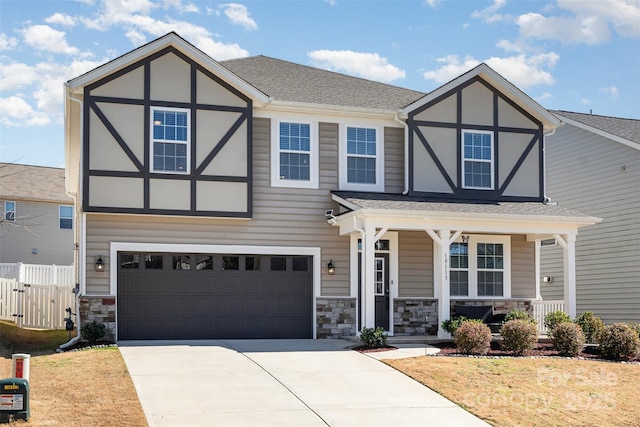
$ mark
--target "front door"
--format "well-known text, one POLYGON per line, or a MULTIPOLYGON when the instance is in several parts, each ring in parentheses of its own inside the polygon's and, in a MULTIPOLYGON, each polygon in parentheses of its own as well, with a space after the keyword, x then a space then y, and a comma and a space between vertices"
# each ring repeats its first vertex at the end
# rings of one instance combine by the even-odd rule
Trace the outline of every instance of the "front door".
MULTIPOLYGON (((390 304, 389 283, 389 253, 375 252, 374 271, 375 321, 375 327, 382 327, 385 331, 389 331, 390 304)), ((363 305, 362 290, 361 263, 362 261, 361 254, 358 254, 358 298, 360 302, 360 309, 359 330, 362 330, 364 309, 363 305)))
POLYGON ((389 331, 389 310, 390 306, 389 291, 389 253, 376 253, 374 265, 375 293, 375 327, 382 327, 385 331, 389 331))

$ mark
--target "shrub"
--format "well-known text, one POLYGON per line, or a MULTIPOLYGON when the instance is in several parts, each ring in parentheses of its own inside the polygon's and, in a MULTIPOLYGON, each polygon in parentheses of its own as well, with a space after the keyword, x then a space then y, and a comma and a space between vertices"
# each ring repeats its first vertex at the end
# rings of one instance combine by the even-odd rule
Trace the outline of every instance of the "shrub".
POLYGON ((603 331, 600 343, 600 349, 605 357, 618 360, 634 358, 640 354, 640 340, 636 332, 626 324, 622 323, 616 323, 611 325, 606 326, 603 331))
POLYGON ((586 342, 595 344, 600 342, 601 336, 604 329, 604 323, 601 318, 597 317, 591 312, 586 312, 576 318, 575 322, 579 325, 583 332, 586 342))
POLYGON ((515 309, 511 311, 505 316, 504 324, 505 323, 511 320, 517 320, 515 319, 522 320, 532 322, 532 323, 537 324, 535 320, 528 312, 516 309, 515 309))
POLYGON ((454 341, 458 350, 463 353, 468 354, 478 354, 482 355, 486 354, 490 346, 491 339, 492 337, 490 328, 479 320, 468 320, 463 322, 459 328, 454 332, 454 341))
POLYGON ((640 323, 636 322, 630 322, 632 323, 628 323, 628 326, 636 332, 640 340, 640 323))
POLYGON ((94 321, 84 324, 81 328, 81 333, 82 337, 92 344, 102 339, 105 335, 105 324, 94 321))
POLYGON ((571 322, 571 317, 559 309, 558 311, 554 311, 547 314, 544 319, 544 325, 550 338, 554 337, 553 336, 553 330, 558 324, 567 322, 571 322))
POLYGON ((382 327, 374 328, 363 328, 360 336, 361 342, 365 345, 376 348, 383 347, 387 345, 387 335, 382 327))
POLYGON ((535 324, 525 320, 516 319, 506 322, 501 328, 500 333, 502 340, 501 344, 502 348, 517 355, 521 355, 526 353, 535 347, 538 339, 538 332, 535 324))
POLYGON ((581 328, 578 324, 565 322, 559 324, 554 328, 552 342, 555 349, 559 351, 560 355, 565 356, 576 356, 582 349, 585 342, 585 337, 581 328))
POLYGON ((457 316, 459 317, 452 318, 442 321, 441 325, 443 329, 453 335, 457 329, 461 326, 463 322, 467 320, 465 316, 457 316))

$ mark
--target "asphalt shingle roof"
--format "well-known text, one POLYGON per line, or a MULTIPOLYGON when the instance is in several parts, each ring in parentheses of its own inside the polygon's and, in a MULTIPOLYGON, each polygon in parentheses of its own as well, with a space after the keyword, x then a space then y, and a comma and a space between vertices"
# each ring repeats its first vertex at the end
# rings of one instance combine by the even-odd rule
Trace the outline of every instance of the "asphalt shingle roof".
POLYGON ((0 198, 12 200, 31 200, 68 203, 74 200, 65 193, 65 171, 61 168, 57 168, 7 163, 0 163, 0 198))
POLYGON ((640 120, 596 115, 564 111, 552 111, 551 112, 558 116, 563 116, 567 118, 586 125, 631 141, 640 145, 640 120))
POLYGON ((425 93, 320 69, 264 56, 255 56, 219 62, 226 68, 265 94, 277 100, 282 101, 364 108, 398 110, 423 97, 425 93))
POLYGON ((510 215, 575 218, 589 218, 587 215, 555 205, 538 202, 492 202, 448 200, 407 196, 396 194, 390 194, 355 192, 346 192, 338 191, 333 194, 363 209, 413 211, 435 212, 442 213, 455 213, 489 215, 510 215))

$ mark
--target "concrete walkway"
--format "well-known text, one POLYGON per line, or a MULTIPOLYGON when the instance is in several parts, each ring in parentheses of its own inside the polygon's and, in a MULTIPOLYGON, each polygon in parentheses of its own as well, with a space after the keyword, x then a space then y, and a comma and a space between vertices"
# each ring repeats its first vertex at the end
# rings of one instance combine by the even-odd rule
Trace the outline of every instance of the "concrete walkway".
POLYGON ((150 427, 181 426, 489 426, 487 424, 431 390, 377 360, 383 358, 424 355, 425 345, 408 344, 390 352, 362 354, 348 349, 355 344, 342 340, 205 340, 201 341, 128 341, 118 342, 150 427))

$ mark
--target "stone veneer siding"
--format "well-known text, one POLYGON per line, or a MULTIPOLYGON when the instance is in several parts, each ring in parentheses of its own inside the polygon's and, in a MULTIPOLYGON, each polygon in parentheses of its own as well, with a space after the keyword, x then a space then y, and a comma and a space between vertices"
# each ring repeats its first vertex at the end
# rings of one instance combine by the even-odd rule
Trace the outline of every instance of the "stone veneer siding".
POLYGON ((316 301, 316 338, 339 338, 356 335, 356 316, 357 314, 355 298, 318 298, 316 301))
POLYGON ((393 304, 394 308, 393 314, 394 336, 421 335, 436 335, 438 327, 438 302, 434 299, 394 299, 393 304))
POLYGON ((106 327, 104 340, 111 341, 115 341, 116 319, 116 306, 115 297, 93 297, 83 296, 79 299, 80 306, 79 310, 80 322, 80 328, 84 325, 93 321, 105 324, 106 327))

